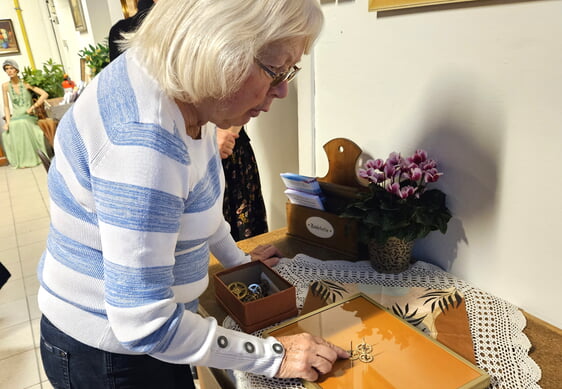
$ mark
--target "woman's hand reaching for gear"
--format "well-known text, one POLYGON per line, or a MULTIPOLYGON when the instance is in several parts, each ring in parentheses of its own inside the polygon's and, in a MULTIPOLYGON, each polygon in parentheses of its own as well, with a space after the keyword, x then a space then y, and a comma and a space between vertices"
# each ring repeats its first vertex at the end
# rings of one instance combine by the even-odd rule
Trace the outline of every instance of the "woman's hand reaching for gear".
POLYGON ((279 378, 301 378, 312 382, 317 380, 320 375, 330 372, 334 363, 338 358, 345 359, 350 357, 349 353, 343 349, 319 337, 306 333, 280 337, 276 339, 285 347, 285 354, 281 365, 276 375, 279 378))

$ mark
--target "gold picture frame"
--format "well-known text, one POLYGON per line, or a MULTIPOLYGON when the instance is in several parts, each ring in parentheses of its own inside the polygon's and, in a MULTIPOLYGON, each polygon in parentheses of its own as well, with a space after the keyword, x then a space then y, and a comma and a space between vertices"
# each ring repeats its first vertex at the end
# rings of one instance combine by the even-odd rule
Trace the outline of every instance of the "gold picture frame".
POLYGON ((305 332, 321 337, 343 348, 354 351, 354 358, 337 360, 334 364, 331 372, 322 376, 315 382, 302 382, 307 389, 349 389, 370 387, 402 389, 420 388, 443 389, 486 389, 491 379, 488 374, 444 345, 436 341, 402 319, 392 314, 368 296, 360 292, 345 299, 283 323, 264 332, 263 337, 272 336, 276 337, 292 335, 305 332))
POLYGON ((478 1, 476 0, 369 0, 369 11, 382 11, 399 9, 415 7, 423 6, 436 5, 450 3, 455 3, 473 1, 478 1))
POLYGON ((87 28, 85 19, 82 7, 81 0, 69 0, 69 3, 76 31, 82 32, 86 32, 87 28))
POLYGON ((0 56, 17 54, 21 53, 19 47, 11 19, 0 19, 0 56))
POLYGON ((124 17, 124 18, 128 18, 132 16, 136 13, 138 9, 137 8, 138 0, 121 0, 121 6, 124 17))

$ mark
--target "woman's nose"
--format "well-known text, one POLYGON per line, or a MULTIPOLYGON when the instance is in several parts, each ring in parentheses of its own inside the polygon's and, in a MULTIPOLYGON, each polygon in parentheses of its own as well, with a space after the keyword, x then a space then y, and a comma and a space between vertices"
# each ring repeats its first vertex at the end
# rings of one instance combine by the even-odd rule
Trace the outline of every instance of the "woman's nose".
POLYGON ((278 98, 280 99, 285 98, 288 94, 288 81, 284 81, 275 86, 270 88, 270 96, 271 94, 274 98, 278 98))

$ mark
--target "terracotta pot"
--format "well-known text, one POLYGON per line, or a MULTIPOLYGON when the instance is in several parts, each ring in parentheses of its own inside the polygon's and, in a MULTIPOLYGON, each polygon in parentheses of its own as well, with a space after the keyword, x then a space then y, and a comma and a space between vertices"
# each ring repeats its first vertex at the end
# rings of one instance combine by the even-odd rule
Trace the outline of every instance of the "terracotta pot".
POLYGON ((412 250, 414 245, 414 241, 408 241, 398 238, 390 237, 385 244, 381 245, 372 239, 368 244, 369 256, 372 267, 379 273, 384 273, 397 274, 407 270, 412 262, 412 250))

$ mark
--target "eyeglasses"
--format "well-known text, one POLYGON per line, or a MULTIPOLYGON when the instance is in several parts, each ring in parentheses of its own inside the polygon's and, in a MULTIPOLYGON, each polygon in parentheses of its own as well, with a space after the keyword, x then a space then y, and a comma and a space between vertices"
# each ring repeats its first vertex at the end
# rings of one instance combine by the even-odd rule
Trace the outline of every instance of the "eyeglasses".
POLYGON ((256 63, 272 78, 272 80, 269 86, 274 87, 285 81, 290 82, 296 75, 296 74, 302 69, 295 65, 288 70, 280 73, 276 73, 271 70, 265 65, 257 59, 255 59, 256 63))

